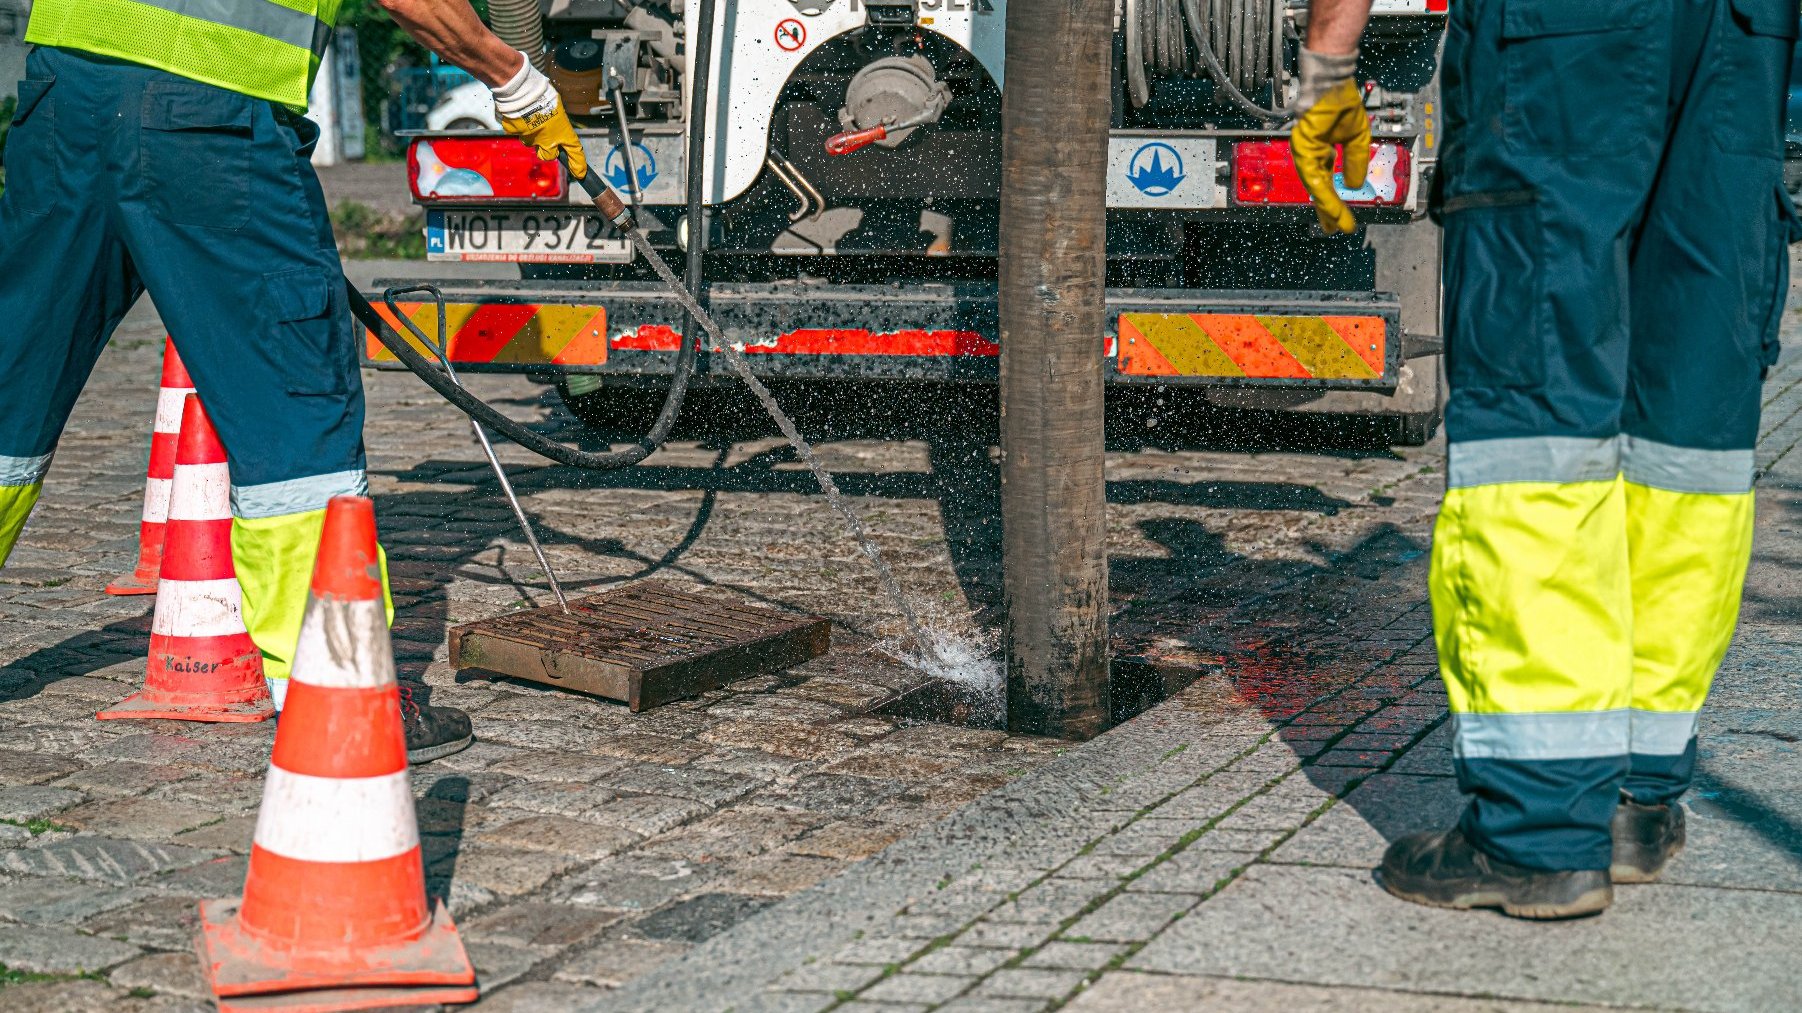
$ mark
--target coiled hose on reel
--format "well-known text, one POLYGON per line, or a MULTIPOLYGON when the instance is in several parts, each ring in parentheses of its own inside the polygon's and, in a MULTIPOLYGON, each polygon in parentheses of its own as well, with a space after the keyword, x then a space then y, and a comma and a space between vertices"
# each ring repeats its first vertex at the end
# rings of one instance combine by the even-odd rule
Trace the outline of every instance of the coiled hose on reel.
POLYGON ((1293 118, 1293 113, 1280 107, 1282 100, 1284 0, 1125 0, 1123 23, 1126 53, 1125 70, 1129 95, 1135 107, 1150 101, 1153 78, 1194 77, 1205 71, 1220 92, 1245 113, 1261 119, 1280 122, 1293 118), (1264 107, 1250 96, 1268 87, 1277 107, 1264 107))

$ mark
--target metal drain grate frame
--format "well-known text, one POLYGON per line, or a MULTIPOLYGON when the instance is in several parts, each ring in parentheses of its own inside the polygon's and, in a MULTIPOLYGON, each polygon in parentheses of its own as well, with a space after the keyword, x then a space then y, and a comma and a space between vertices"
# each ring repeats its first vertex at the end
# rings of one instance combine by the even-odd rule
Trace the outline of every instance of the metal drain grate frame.
POLYGON ((569 614, 555 607, 518 612, 454 627, 449 634, 450 663, 456 668, 480 668, 512 677, 622 701, 634 712, 698 694, 742 678, 777 671, 825 654, 830 647, 830 622, 821 618, 785 614, 768 608, 678 590, 661 581, 651 580, 569 602, 569 614))

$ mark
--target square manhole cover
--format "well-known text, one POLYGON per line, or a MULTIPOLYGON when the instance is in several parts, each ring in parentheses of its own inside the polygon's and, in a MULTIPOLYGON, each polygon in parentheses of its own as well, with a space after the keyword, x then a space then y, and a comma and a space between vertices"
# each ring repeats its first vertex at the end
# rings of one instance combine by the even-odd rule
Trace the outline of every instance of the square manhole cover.
POLYGON ((449 635, 450 663, 457 668, 476 667, 517 678, 619 700, 635 711, 696 695, 745 677, 777 671, 822 655, 830 648, 830 623, 824 619, 783 613, 733 600, 720 594, 702 595, 678 590, 661 581, 649 580, 597 595, 570 600, 568 614, 556 606, 513 613, 452 628, 449 635))

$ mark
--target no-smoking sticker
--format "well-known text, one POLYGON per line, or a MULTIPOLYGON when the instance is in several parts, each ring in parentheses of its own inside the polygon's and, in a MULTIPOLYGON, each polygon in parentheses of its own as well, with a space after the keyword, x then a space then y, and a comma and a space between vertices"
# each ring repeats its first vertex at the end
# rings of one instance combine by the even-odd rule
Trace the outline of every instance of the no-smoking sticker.
POLYGON ((806 29, 802 22, 791 18, 780 21, 776 27, 774 35, 776 44, 783 50, 787 52, 795 52, 802 48, 806 40, 806 29))

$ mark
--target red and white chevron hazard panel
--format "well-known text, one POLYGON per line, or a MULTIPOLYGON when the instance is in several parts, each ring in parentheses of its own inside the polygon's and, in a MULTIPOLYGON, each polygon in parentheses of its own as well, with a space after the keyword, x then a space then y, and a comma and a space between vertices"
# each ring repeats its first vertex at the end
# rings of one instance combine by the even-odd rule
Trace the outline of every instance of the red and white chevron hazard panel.
POLYGON ((1274 379, 1371 380, 1383 377, 1388 333, 1386 318, 1375 315, 1265 315, 1218 313, 1121 313, 1120 318, 1118 371, 1126 375, 1274 379))
MULTIPOLYGON (((606 310, 603 306, 555 304, 446 302, 446 328, 450 335, 448 351, 453 362, 464 364, 544 364, 574 366, 599 366, 607 361, 606 310)), ((437 324, 435 303, 397 302, 398 307, 424 332, 433 337, 437 324)), ((380 343, 373 333, 366 332, 366 357, 373 362, 396 362, 396 356, 380 343)), ((375 310, 422 355, 433 357, 384 306, 378 305, 375 310)))

